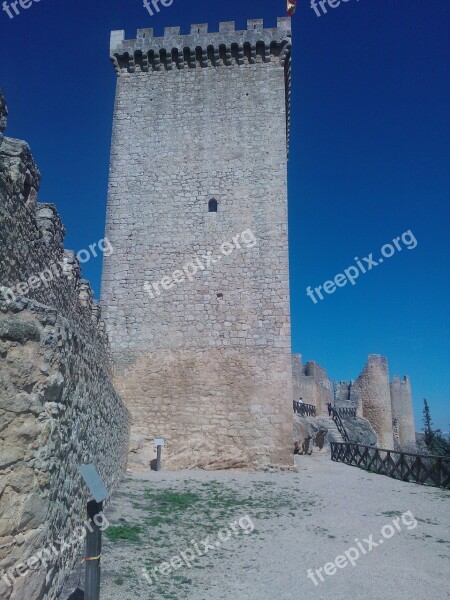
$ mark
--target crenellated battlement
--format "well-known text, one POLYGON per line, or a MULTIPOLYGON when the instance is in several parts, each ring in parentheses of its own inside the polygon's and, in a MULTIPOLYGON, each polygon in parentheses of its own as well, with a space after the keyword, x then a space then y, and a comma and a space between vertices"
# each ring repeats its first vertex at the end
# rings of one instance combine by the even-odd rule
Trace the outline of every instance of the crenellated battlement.
POLYGON ((166 27, 162 37, 154 37, 152 28, 138 29, 136 39, 126 40, 124 30, 112 31, 110 39, 110 58, 119 77, 135 73, 168 73, 176 71, 209 68, 221 68, 260 64, 281 66, 285 73, 287 148, 289 152, 291 81, 291 44, 292 40, 291 21, 290 17, 279 17, 277 21, 277 27, 265 29, 263 19, 255 19, 247 20, 247 30, 236 30, 234 21, 219 23, 219 32, 208 32, 208 24, 193 24, 188 35, 182 35, 179 27, 166 27))
POLYGON ((406 375, 402 377, 397 375, 395 375, 392 379, 390 383, 395 386, 406 385, 410 385, 410 377, 406 375))
POLYGON ((111 32, 110 47, 110 56, 118 75, 125 73, 156 71, 190 68, 198 68, 228 66, 278 61, 283 67, 289 60, 291 45, 291 21, 289 17, 277 18, 277 28, 264 28, 263 19, 247 20, 247 30, 236 30, 234 21, 219 23, 219 32, 208 32, 208 24, 193 24, 189 34, 182 35, 179 27, 165 27, 164 36, 154 37, 152 28, 137 30, 136 40, 125 40, 125 34, 123 30, 111 32))

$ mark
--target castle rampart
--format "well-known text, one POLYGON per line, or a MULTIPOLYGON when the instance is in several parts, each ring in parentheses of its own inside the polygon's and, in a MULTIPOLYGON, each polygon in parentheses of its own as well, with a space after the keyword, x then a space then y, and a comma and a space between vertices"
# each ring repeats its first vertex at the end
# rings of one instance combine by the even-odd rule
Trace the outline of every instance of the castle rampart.
POLYGON ((36 203, 40 175, 26 143, 3 136, 5 104, 0 92, 0 287, 0 342, 0 600, 55 600, 78 552, 79 542, 58 554, 47 551, 54 545, 59 549, 60 539, 74 539, 73 530, 84 522, 88 492, 78 472, 79 464, 93 463, 111 491, 115 489, 126 466, 129 432, 129 415, 113 386, 108 347, 98 304, 94 304, 89 283, 82 279, 80 266, 73 253, 63 248, 64 229, 54 205, 36 203), (33 569, 25 568, 27 561, 44 550, 47 561, 34 560, 33 569), (2 574, 20 564, 21 577, 14 569, 8 586, 2 574), (52 265, 58 265, 57 272, 51 270, 52 265))
POLYGON ((294 354, 292 359, 293 363, 293 379, 294 383, 293 388, 294 395, 293 396, 294 401, 300 401, 315 406, 317 416, 322 416, 327 415, 327 404, 332 401, 331 384, 328 376, 325 370, 317 363, 313 361, 309 361, 306 365, 302 366, 302 358, 300 354, 294 354))

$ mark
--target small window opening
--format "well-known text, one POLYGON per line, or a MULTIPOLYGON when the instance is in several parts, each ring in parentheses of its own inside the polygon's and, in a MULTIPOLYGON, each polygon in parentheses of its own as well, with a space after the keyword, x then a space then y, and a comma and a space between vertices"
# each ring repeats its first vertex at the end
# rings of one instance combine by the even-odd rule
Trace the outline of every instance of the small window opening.
POLYGON ((213 199, 211 199, 208 204, 208 208, 209 212, 217 212, 218 206, 217 200, 213 199))
POLYGON ((217 293, 217 299, 222 300, 223 298, 223 293, 217 293))

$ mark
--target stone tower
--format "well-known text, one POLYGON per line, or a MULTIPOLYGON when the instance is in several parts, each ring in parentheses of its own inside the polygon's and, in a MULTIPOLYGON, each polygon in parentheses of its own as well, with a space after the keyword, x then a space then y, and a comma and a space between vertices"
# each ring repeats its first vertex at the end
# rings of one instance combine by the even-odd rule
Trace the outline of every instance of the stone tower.
POLYGON ((392 410, 392 415, 395 433, 397 440, 401 447, 407 447, 415 444, 416 440, 414 416, 410 378, 406 375, 403 379, 396 375, 390 383, 390 387, 392 410))
POLYGON ((377 434, 379 448, 394 449, 392 414, 389 375, 387 359, 379 355, 369 355, 368 360, 362 372, 352 387, 358 392, 362 400, 362 405, 363 417, 369 421, 377 434))
POLYGON ((207 24, 193 25, 189 35, 180 35, 180 27, 165 28, 164 37, 154 37, 152 29, 138 29, 136 40, 125 40, 123 31, 112 32, 110 55, 118 76, 114 114, 106 232, 116 251, 104 261, 102 288, 102 305, 115 363, 115 384, 133 414, 131 462, 147 465, 154 456, 153 438, 165 437, 166 466, 175 468, 195 465, 214 467, 223 464, 286 464, 292 462, 292 384, 287 223, 287 148, 289 117, 291 31, 289 18, 280 18, 275 29, 265 29, 262 20, 249 20, 245 31, 236 31, 233 22, 220 23, 219 32, 209 34, 207 24))

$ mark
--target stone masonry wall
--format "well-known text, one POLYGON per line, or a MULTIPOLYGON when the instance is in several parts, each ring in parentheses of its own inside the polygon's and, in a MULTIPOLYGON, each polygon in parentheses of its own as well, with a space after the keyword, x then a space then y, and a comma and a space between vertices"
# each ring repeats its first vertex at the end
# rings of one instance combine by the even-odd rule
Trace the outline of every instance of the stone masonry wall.
POLYGON ((302 354, 292 354, 292 365, 293 387, 293 400, 298 401, 302 397, 301 386, 301 380, 303 376, 302 354))
MULTIPOLYGON (((78 464, 94 463, 110 490, 114 490, 126 466, 129 431, 129 415, 113 386, 109 354, 98 307, 92 304, 92 293, 88 284, 81 279, 79 266, 71 253, 67 253, 68 260, 64 263, 63 230, 54 207, 36 203, 40 177, 26 143, 1 136, 0 132, 0 284, 6 288, 0 295, 0 600, 56 600, 66 574, 73 564, 77 544, 58 553, 50 551, 51 559, 31 561, 33 571, 25 563, 40 551, 47 551, 52 545, 57 549, 85 519, 85 509, 88 493, 78 472, 78 464), (40 278, 40 274, 61 259, 66 268, 54 271, 54 277, 40 278), (13 571, 14 578, 3 577, 4 572, 21 564, 22 577, 13 571), (26 282, 26 295, 16 291, 19 282, 26 282)), ((0 92, 0 126, 6 110, 3 98, 0 92)))
POLYGON ((354 385, 353 381, 348 382, 346 381, 335 382, 334 383, 334 405, 339 408, 356 408, 358 417, 362 417, 363 413, 362 404, 362 400, 360 392, 354 385))
POLYGON ((107 234, 116 251, 103 261, 102 304, 116 367, 116 384, 132 413, 132 462, 146 466, 154 456, 153 438, 165 437, 166 467, 283 463, 292 463, 292 368, 291 363, 287 219, 287 194, 288 50, 290 46, 290 23, 282 18, 277 29, 264 29, 261 21, 253 21, 246 32, 234 31, 234 23, 222 24, 218 33, 208 33, 206 24, 192 26, 191 35, 179 35, 179 28, 166 28, 165 37, 153 38, 151 30, 139 30, 137 40, 124 40, 124 32, 112 32, 111 55, 118 74, 112 142, 107 222, 107 234), (170 283, 172 274, 209 253, 215 263, 179 283, 170 283), (150 293, 147 287, 169 275, 169 283, 150 293), (245 230, 255 238, 253 243, 233 242, 245 230), (224 242, 231 242, 232 251, 226 256, 219 249, 224 242), (208 212, 208 202, 214 198, 218 203, 218 212, 208 212))
POLYGON ((407 375, 402 379, 396 375, 390 383, 390 387, 392 411, 392 419, 397 422, 398 434, 398 442, 403 449, 416 444, 416 439, 413 406, 410 379, 407 375))

